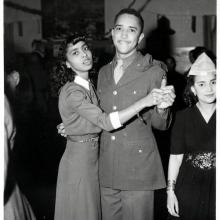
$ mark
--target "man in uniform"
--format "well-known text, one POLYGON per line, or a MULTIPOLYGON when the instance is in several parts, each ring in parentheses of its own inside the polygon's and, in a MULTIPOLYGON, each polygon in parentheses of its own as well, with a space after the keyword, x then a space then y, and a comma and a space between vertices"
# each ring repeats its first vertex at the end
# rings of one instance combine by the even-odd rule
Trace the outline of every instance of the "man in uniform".
MULTIPOLYGON (((164 100, 160 105, 146 109, 128 122, 121 128, 111 132, 103 131, 101 135, 100 146, 99 171, 103 220, 153 220, 154 190, 166 187, 162 165, 155 138, 152 132, 152 127, 157 129, 164 130, 169 127, 171 120, 169 108, 173 102, 164 100)), ((110 63, 101 68, 99 73, 97 89, 101 107, 107 114, 113 111, 111 110, 119 111, 127 107, 148 93, 154 88, 160 88, 166 90, 168 96, 174 98, 175 96, 172 86, 161 85, 162 80, 166 74, 161 63, 152 59, 151 55, 147 54, 144 56, 136 50, 138 45, 144 37, 143 29, 144 23, 143 19, 139 13, 133 9, 123 9, 115 16, 114 27, 112 30, 112 37, 116 52, 115 56, 110 63)))

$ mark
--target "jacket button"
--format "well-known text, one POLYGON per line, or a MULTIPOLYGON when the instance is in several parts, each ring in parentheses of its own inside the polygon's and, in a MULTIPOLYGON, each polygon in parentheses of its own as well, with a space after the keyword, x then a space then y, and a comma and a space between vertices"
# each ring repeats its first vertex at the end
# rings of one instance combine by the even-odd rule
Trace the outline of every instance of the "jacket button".
POLYGON ((113 110, 116 110, 117 108, 117 106, 113 106, 113 110))
POLYGON ((144 151, 141 149, 139 149, 138 152, 141 153, 144 151))
POLYGON ((135 90, 134 89, 133 94, 136 94, 138 92, 135 90))
POLYGON ((117 91, 115 89, 113 92, 113 95, 117 95, 117 91))
POLYGON ((115 136, 111 136, 111 140, 115 140, 117 138, 115 136))

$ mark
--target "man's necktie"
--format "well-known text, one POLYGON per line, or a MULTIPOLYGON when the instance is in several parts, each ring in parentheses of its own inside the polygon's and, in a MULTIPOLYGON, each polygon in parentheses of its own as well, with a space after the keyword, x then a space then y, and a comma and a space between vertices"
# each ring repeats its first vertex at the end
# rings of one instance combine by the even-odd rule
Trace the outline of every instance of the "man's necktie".
POLYGON ((116 85, 122 76, 124 72, 123 71, 123 61, 122 60, 118 60, 116 66, 114 70, 114 78, 116 85))

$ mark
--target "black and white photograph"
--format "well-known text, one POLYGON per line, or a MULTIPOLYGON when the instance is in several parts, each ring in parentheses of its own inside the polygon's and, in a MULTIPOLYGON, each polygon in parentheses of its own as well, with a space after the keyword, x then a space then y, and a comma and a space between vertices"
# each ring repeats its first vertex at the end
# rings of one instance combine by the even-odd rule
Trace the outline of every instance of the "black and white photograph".
POLYGON ((2 192, 3 200, 1 217, 5 220, 218 220, 220 216, 218 208, 218 172, 216 172, 218 151, 217 94, 218 94, 217 77, 218 68, 217 12, 220 5, 216 0, 3 0, 2 5, 2 51, 1 55, 2 77, 2 147, 2 192))

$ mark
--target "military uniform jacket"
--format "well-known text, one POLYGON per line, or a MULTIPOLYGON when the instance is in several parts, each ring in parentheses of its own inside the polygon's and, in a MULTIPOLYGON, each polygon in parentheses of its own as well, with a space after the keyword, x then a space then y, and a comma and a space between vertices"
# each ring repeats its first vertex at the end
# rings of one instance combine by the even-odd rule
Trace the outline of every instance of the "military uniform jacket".
MULTIPOLYGON (((100 146, 99 173, 100 182, 101 186, 110 187, 115 189, 128 190, 152 190, 165 187, 165 181, 162 164, 155 139, 152 131, 152 127, 157 129, 164 130, 168 128, 170 124, 170 115, 168 109, 162 115, 157 112, 156 107, 144 109, 139 116, 134 117, 126 123, 119 129, 109 132, 104 130, 101 135, 100 146)), ((141 53, 137 53, 135 60, 126 68, 122 77, 116 85, 114 81, 113 74, 116 61, 115 59, 100 70, 99 75, 97 89, 101 107, 107 114, 113 111, 119 111, 129 106, 150 92, 154 88, 160 88, 162 78, 165 73, 158 61, 153 61, 150 55, 143 56, 141 53)))

